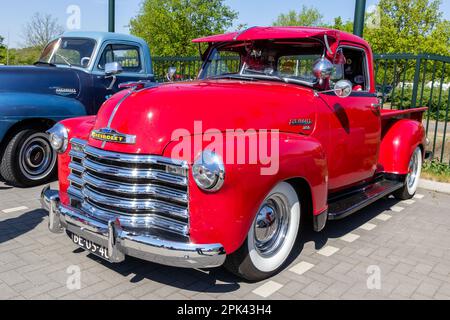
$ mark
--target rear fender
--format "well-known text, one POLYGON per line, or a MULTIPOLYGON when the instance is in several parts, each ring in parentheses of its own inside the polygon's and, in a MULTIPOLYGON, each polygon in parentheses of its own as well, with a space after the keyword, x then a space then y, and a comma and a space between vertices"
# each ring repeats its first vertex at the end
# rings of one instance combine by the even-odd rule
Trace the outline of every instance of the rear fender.
POLYGON ((380 149, 379 164, 382 172, 400 175, 406 175, 408 172, 410 159, 415 149, 419 146, 423 149, 426 137, 425 131, 423 125, 417 121, 408 119, 396 120, 395 119, 385 123, 380 149))
MULTIPOLYGON (((279 137, 263 135, 256 133, 246 135, 247 140, 246 149, 248 150, 251 141, 256 135, 259 145, 266 145, 272 160, 271 165, 263 165, 260 160, 257 164, 251 164, 247 151, 247 164, 231 163, 225 160, 231 151, 235 157, 239 153, 236 143, 226 143, 222 150, 214 149, 224 158, 226 176, 224 186, 216 193, 206 193, 197 186, 192 175, 192 170, 189 171, 190 217, 190 235, 193 243, 220 243, 225 247, 227 254, 231 254, 239 248, 245 240, 259 208, 262 202, 271 190, 280 182, 295 179, 301 179, 307 183, 310 189, 313 215, 318 215, 327 209, 327 179, 328 175, 325 154, 319 142, 313 138, 294 134, 280 133, 279 137), (279 158, 269 151, 276 151, 275 143, 279 144, 279 158)), ((191 152, 194 156, 179 154, 177 147, 178 142, 171 142, 165 149, 164 156, 188 161, 191 166, 198 153, 191 152)), ((218 141, 205 134, 203 140, 218 141)), ((203 150, 211 143, 203 143, 203 150)), ((221 133, 212 135, 220 139, 221 133)))

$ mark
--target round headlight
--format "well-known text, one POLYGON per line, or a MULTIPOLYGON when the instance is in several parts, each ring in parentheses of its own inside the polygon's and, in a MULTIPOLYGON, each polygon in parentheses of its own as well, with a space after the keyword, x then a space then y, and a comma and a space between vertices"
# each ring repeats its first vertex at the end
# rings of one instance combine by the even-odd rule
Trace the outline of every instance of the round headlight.
POLYGON ((210 150, 206 150, 201 153, 197 160, 195 162, 192 169, 194 179, 199 188, 205 191, 211 192, 215 192, 221 189, 224 183, 225 175, 225 171, 224 164, 221 157, 214 152, 210 150))
POLYGON ((68 146, 68 132, 64 125, 58 123, 52 128, 48 131, 47 132, 49 135, 49 140, 53 149, 59 153, 62 153, 66 151, 68 146))

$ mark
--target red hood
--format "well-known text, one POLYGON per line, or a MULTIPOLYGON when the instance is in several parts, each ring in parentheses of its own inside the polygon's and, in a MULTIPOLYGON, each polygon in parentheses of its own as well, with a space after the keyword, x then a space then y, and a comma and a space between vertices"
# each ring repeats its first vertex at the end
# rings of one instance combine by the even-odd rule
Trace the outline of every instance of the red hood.
MULTIPOLYGON (((165 147, 172 141, 171 136, 175 129, 185 129, 194 134, 194 121, 202 121, 203 132, 212 129, 223 131, 230 129, 256 129, 278 129, 285 132, 298 132, 302 129, 297 126, 290 126, 289 121, 295 119, 310 119, 315 122, 315 98, 311 89, 295 85, 271 82, 251 82, 223 80, 166 84, 134 93, 125 99, 117 110, 111 123, 111 128, 123 134, 136 135, 137 139, 135 145, 122 145, 114 143, 107 143, 104 149, 118 152, 161 155, 165 147)), ((106 128, 113 112, 118 102, 125 93, 121 93, 108 101, 100 110, 95 125, 95 129, 106 128)), ((102 142, 90 139, 90 145, 101 148, 102 142)))

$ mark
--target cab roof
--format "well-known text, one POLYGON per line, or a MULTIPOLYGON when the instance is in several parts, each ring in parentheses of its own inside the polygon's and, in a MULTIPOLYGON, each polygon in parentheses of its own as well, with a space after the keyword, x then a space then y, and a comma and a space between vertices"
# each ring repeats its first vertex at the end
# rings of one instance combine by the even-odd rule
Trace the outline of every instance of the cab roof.
POLYGON ((194 43, 200 43, 204 42, 211 43, 223 42, 244 41, 264 40, 287 39, 317 38, 326 36, 334 38, 341 41, 347 41, 367 44, 366 41, 359 37, 352 34, 337 30, 325 28, 313 27, 297 27, 293 26, 291 27, 252 27, 242 31, 228 33, 219 35, 215 35, 196 39, 193 40, 194 43))
POLYGON ((136 42, 143 45, 146 45, 146 43, 143 39, 133 36, 125 34, 105 32, 100 32, 80 31, 69 31, 71 32, 66 32, 61 36, 57 38, 63 37, 80 38, 87 38, 95 40, 99 43, 101 43, 107 40, 129 41, 136 42))

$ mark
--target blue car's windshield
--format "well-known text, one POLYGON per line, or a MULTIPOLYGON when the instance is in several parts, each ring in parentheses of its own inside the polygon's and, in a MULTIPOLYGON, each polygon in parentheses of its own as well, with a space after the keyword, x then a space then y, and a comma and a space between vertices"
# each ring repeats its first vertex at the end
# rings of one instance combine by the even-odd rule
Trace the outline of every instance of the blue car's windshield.
POLYGON ((50 43, 44 50, 38 62, 56 65, 63 65, 74 66, 83 68, 87 68, 91 61, 94 50, 96 45, 96 41, 92 39, 80 38, 60 38, 50 43))

